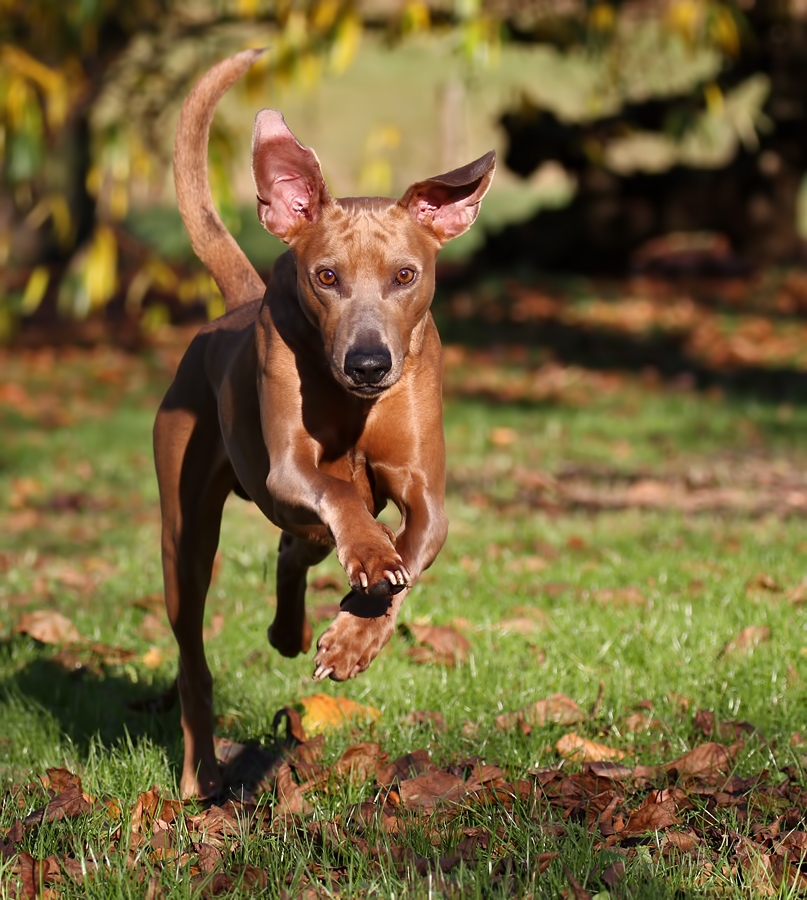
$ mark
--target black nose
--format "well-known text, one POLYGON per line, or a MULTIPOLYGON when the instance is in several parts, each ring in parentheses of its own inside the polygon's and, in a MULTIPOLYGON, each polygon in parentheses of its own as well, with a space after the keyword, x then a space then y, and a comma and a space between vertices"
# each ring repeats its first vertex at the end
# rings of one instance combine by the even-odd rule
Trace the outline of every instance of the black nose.
POLYGON ((377 385, 391 369, 392 365, 391 355, 387 347, 372 347, 370 348, 353 348, 345 356, 344 370, 348 377, 357 385, 377 385))

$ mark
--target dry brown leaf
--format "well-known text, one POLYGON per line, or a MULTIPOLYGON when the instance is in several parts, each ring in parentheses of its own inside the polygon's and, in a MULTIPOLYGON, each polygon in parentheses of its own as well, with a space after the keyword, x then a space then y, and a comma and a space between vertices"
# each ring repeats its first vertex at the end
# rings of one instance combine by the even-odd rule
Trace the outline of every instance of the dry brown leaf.
POLYGON ((590 591, 590 597, 598 603, 603 605, 621 607, 642 606, 647 603, 646 597, 637 587, 633 586, 618 588, 594 590, 590 591))
POLYGON ((365 781, 371 776, 375 777, 388 764, 389 754, 381 748, 379 744, 372 742, 362 742, 348 748, 334 765, 332 771, 337 778, 358 781, 365 781))
POLYGON ((437 663, 450 666, 464 662, 467 658, 471 650, 471 645, 467 638, 455 629, 449 626, 422 625, 415 623, 401 625, 401 630, 412 637, 419 646, 410 649, 408 653, 417 663, 437 663))
POLYGON ((802 605, 807 603, 807 580, 802 580, 801 582, 786 592, 786 597, 793 605, 802 605))
POLYGON ((462 778, 441 770, 433 770, 422 773, 414 778, 402 781, 399 786, 400 803, 407 809, 417 809, 421 810, 430 809, 442 803, 459 803, 465 795, 466 789, 465 783, 462 778))
POLYGON ((78 631, 70 620, 62 614, 54 610, 38 610, 23 615, 14 628, 14 633, 25 634, 44 644, 59 645, 74 643, 80 641, 81 637, 78 631))
POLYGON ((435 732, 445 732, 447 728, 444 717, 441 712, 428 710, 415 710, 402 717, 401 722, 406 725, 413 726, 429 725, 433 728, 435 732))
POLYGON ((624 759, 624 752, 584 738, 574 733, 568 733, 558 740, 555 747, 560 756, 580 762, 614 760, 624 759))
POLYGON ((395 760, 381 770, 376 777, 379 785, 386 786, 405 779, 410 779, 424 772, 433 771, 437 768, 433 763, 426 749, 418 749, 395 760))
POLYGON ((302 719, 302 724, 306 734, 312 736, 326 731, 339 729, 357 719, 362 719, 374 721, 381 715, 380 710, 368 705, 362 705, 348 698, 342 697, 334 697, 319 693, 305 698, 300 701, 304 708, 302 719))
POLYGON ((634 734, 652 730, 656 731, 663 728, 663 724, 648 712, 636 712, 625 717, 621 724, 621 730, 626 733, 634 734))
POLYGON ((46 778, 40 778, 44 787, 50 787, 54 792, 59 793, 73 789, 82 790, 81 778, 67 769, 60 767, 54 767, 46 769, 46 778))
POLYGON ((652 831, 658 831, 680 823, 679 819, 676 814, 676 807, 674 799, 667 799, 660 802, 647 802, 637 809, 632 811, 628 822, 619 833, 620 838, 633 836, 652 831))
POLYGON ((573 898, 573 900, 592 900, 591 895, 576 878, 568 868, 564 866, 564 874, 570 886, 569 890, 562 893, 566 898, 573 898))
POLYGON ((301 787, 295 782, 289 765, 284 763, 280 765, 275 776, 274 782, 276 797, 274 812, 280 814, 302 814, 308 810, 308 805, 304 797, 301 787))
POLYGON ((740 655, 749 653, 760 644, 769 641, 771 637, 771 631, 769 627, 758 625, 752 625, 745 628, 732 640, 727 643, 723 649, 722 655, 740 655))
POLYGON ((502 730, 510 730, 515 727, 521 727, 527 734, 532 727, 541 727, 549 722, 565 725, 575 724, 586 720, 587 715, 574 700, 562 693, 555 693, 550 698, 540 700, 530 706, 516 712, 501 714, 495 718, 496 727, 502 730))
POLYGON ((746 584, 746 593, 749 594, 760 591, 764 591, 774 593, 778 593, 783 591, 783 587, 772 577, 765 573, 758 573, 750 578, 746 584))
POLYGON ((664 771, 677 773, 678 777, 702 777, 718 774, 725 774, 730 770, 733 758, 742 746, 742 741, 728 747, 715 742, 708 742, 698 746, 682 756, 659 767, 664 771))
POLYGON ((545 625, 536 618, 528 617, 520 617, 516 618, 505 619, 491 625, 491 628, 504 634, 510 633, 526 635, 535 634, 545 630, 545 625))

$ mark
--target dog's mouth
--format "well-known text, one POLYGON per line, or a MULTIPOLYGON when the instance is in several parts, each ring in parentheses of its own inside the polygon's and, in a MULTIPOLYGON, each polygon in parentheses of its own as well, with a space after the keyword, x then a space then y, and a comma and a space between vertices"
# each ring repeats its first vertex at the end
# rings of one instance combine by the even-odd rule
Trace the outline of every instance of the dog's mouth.
POLYGON ((375 398, 386 392, 391 385, 377 385, 348 383, 350 384, 345 385, 349 393, 362 398, 370 399, 375 398))

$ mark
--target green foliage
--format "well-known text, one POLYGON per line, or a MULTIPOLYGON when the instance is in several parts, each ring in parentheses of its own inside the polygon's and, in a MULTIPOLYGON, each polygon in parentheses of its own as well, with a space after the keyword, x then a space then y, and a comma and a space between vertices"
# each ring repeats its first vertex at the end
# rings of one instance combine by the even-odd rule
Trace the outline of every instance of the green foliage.
MULTIPOLYGON (((0 6, 0 181, 4 187, 0 223, 0 266, 5 272, 0 285, 1 330, 48 299, 63 312, 83 316, 122 295, 133 312, 148 289, 151 260, 123 251, 120 225, 132 206, 134 191, 141 197, 162 188, 168 167, 166 134, 170 132, 178 104, 196 75, 219 58, 249 42, 269 44, 270 50, 241 87, 249 94, 266 82, 312 85, 327 71, 338 74, 351 64, 366 29, 380 30, 393 42, 432 31, 450 33, 456 54, 465 61, 469 75, 496 62, 501 44, 512 28, 538 40, 565 30, 594 51, 609 54, 618 79, 622 58, 619 36, 630 16, 621 3, 592 2, 566 8, 559 18, 546 3, 522 4, 516 14, 481 0, 458 0, 447 12, 421 0, 412 0, 393 13, 366 16, 363 7, 349 0, 130 0, 72 0, 66 3, 5 1, 0 6)), ((740 53, 744 22, 734 3, 723 0, 670 0, 662 10, 647 13, 660 19, 664 32, 694 47, 709 46, 728 59, 740 53)), ((221 132, 213 132, 210 175, 225 216, 233 200, 228 190, 231 149, 221 132)), ((389 162, 383 152, 369 151, 363 183, 377 189, 390 181, 389 162)), ((215 289, 207 281, 199 293, 177 272, 183 296, 215 306, 215 289)))

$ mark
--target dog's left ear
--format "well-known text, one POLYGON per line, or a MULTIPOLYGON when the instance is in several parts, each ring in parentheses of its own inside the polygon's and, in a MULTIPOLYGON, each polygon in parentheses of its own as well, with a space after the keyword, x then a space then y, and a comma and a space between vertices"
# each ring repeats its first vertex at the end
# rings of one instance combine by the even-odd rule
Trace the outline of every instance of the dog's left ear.
POLYGON ((468 165, 410 186, 399 202, 422 225, 432 231, 441 244, 467 231, 476 219, 482 199, 490 186, 495 169, 495 151, 491 151, 468 165))
POLYGON ((289 129, 280 113, 271 109, 263 109, 257 114, 253 133, 252 166, 258 201, 258 218, 268 231, 288 243, 305 227, 317 221, 323 208, 331 199, 323 178, 316 152, 300 144, 289 129))

